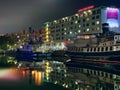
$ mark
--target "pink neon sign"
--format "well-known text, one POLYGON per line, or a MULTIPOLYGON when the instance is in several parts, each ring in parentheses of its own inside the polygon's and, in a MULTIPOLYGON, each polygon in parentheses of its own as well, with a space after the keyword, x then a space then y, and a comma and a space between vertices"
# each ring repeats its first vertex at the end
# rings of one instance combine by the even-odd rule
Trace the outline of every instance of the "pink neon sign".
POLYGON ((94 7, 94 5, 93 5, 86 7, 78 10, 78 13, 91 9, 95 8, 94 7))
POLYGON ((107 19, 118 19, 118 9, 114 8, 107 8, 107 19))

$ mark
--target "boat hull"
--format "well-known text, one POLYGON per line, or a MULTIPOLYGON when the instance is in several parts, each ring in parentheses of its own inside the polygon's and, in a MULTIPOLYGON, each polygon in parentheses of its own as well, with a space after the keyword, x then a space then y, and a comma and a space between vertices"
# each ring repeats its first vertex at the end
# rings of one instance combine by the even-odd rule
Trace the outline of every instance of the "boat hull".
POLYGON ((106 60, 116 60, 114 61, 118 60, 116 61, 120 60, 120 51, 116 51, 104 52, 68 52, 67 50, 66 55, 68 56, 72 59, 76 58, 83 59, 96 59, 94 60, 99 59, 100 59, 103 60, 101 59, 106 60))

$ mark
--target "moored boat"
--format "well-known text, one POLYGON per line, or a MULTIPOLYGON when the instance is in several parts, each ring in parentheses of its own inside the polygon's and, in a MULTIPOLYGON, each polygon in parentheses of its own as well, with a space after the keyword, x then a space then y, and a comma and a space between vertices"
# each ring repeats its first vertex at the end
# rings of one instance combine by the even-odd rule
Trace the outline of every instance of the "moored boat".
POLYGON ((97 60, 115 60, 115 61, 117 60, 118 61, 120 57, 120 34, 115 33, 111 31, 107 31, 107 32, 97 35, 92 34, 90 35, 83 35, 77 36, 76 40, 72 43, 67 45, 67 49, 66 54, 67 55, 71 58, 74 59, 78 58, 84 60, 82 59, 97 60))

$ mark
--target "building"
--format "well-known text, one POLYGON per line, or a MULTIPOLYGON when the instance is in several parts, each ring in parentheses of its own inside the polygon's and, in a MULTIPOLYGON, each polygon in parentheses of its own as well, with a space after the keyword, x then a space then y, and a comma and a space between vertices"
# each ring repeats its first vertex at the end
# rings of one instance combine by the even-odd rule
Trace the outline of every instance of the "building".
POLYGON ((92 5, 87 7, 78 10, 78 12, 73 15, 64 17, 59 19, 55 20, 45 23, 45 25, 43 31, 43 41, 49 45, 50 45, 51 42, 53 46, 57 49, 62 49, 66 43, 72 43, 78 34, 79 35, 83 35, 84 38, 88 38, 87 37, 86 35, 93 34, 99 34, 104 32, 103 28, 106 27, 108 30, 113 31, 119 33, 120 31, 120 14, 119 16, 120 9, 119 9, 115 7, 106 7, 102 6, 98 7, 95 7, 92 5))

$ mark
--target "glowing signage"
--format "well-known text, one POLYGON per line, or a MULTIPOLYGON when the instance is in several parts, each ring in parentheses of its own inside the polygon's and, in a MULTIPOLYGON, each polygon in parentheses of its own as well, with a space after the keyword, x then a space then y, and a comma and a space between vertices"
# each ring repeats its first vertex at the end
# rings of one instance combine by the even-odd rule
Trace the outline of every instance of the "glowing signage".
POLYGON ((91 9, 95 8, 94 7, 94 5, 93 5, 86 7, 78 10, 78 13, 91 9))
POLYGON ((115 8, 107 8, 107 19, 118 19, 118 14, 119 10, 115 8))

